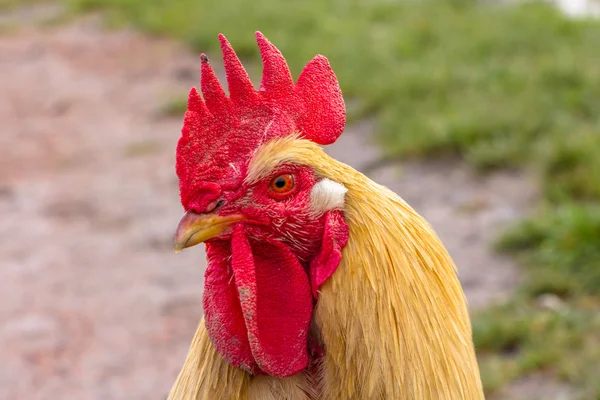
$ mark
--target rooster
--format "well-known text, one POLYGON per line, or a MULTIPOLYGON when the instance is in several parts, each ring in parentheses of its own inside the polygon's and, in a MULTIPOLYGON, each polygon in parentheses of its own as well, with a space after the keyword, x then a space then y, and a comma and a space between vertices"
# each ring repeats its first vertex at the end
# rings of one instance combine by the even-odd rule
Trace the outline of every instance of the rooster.
POLYGON ((183 367, 169 395, 169 400, 248 400, 449 399, 484 399, 465 297, 456 275, 455 264, 429 224, 395 193, 327 155, 320 146, 333 143, 342 133, 346 120, 345 107, 338 81, 327 59, 319 54, 306 65, 295 84, 282 53, 259 32, 255 33, 263 64, 263 75, 259 90, 255 89, 228 40, 219 34, 229 92, 227 97, 205 54, 201 55, 201 95, 192 87, 177 148, 176 169, 180 184, 180 196, 185 213, 175 233, 175 251, 205 242, 208 263, 203 292, 204 317, 200 322, 183 367))

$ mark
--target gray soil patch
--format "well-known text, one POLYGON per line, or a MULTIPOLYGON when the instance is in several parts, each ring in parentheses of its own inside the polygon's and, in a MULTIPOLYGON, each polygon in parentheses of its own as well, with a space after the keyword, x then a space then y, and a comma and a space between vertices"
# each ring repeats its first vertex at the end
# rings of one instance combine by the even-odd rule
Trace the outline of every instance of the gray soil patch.
POLYGON ((497 395, 492 397, 490 400, 561 400, 584 399, 578 391, 566 384, 557 382, 541 374, 537 374, 521 379, 514 382, 508 387, 503 390, 497 395))
MULTIPOLYGON (((180 367, 201 314, 204 255, 200 248, 174 255, 170 240, 181 214, 174 165, 174 151, 182 119, 160 118, 161 104, 175 93, 186 93, 197 81, 198 59, 169 41, 146 38, 131 32, 106 32, 92 19, 53 29, 26 27, 13 34, 0 37, 0 221, 0 263, 2 267, 0 314, 0 354, 4 367, 0 373, 0 399, 155 399, 166 395, 180 367)), ((424 162, 381 168, 369 175, 398 192, 432 223, 456 260, 470 302, 476 307, 509 294, 517 276, 511 262, 488 251, 488 244, 500 227, 520 216, 534 197, 531 182, 524 176, 500 173, 484 179, 457 164, 424 162)), ((359 169, 377 159, 377 150, 367 143, 373 127, 366 123, 352 126, 329 152, 359 169)))

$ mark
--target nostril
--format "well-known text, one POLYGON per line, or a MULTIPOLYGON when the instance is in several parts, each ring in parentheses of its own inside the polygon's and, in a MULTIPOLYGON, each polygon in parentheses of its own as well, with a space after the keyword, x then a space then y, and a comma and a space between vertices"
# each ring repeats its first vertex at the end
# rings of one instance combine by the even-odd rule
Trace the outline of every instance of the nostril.
POLYGON ((210 203, 209 204, 207 207, 205 212, 208 213, 213 212, 217 210, 225 204, 225 200, 221 199, 220 200, 216 200, 210 203))

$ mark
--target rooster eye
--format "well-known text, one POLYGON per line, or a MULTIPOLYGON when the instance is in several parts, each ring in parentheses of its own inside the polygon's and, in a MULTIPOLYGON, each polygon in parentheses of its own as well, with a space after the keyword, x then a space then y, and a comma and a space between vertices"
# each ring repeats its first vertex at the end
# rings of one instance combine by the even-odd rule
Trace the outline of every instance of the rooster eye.
POLYGON ((270 187, 271 191, 280 194, 288 193, 293 189, 294 185, 294 177, 290 174, 284 174, 274 178, 271 182, 270 187))

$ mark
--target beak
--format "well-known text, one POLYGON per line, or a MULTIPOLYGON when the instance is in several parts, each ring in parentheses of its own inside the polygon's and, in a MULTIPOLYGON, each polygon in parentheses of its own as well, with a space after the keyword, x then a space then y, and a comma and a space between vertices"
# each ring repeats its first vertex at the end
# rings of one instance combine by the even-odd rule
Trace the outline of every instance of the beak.
POLYGON ((174 241, 174 247, 176 254, 185 248, 193 246, 220 235, 226 228, 235 222, 245 219, 242 215, 219 216, 214 214, 198 214, 190 210, 186 212, 180 221, 175 234, 174 241))

